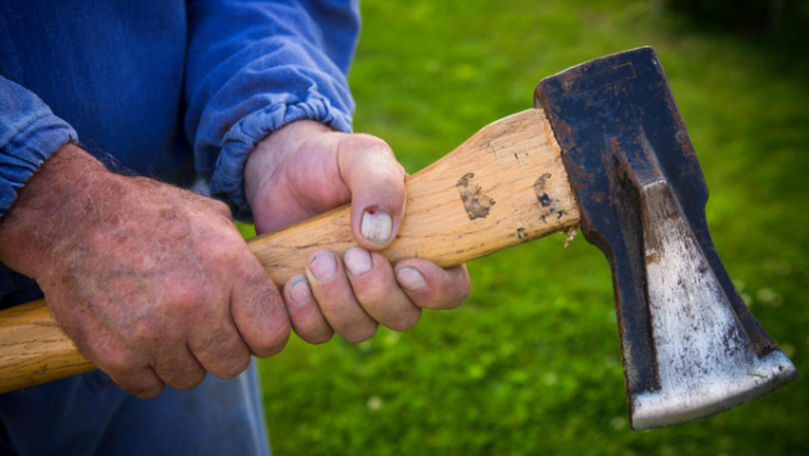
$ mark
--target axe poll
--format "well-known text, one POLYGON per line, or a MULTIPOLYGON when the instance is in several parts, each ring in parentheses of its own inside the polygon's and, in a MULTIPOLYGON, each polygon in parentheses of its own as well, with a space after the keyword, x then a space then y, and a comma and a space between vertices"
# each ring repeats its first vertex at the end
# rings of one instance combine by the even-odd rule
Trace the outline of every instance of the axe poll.
MULTIPOLYGON (((701 169, 655 51, 647 46, 587 62, 542 80, 535 90, 535 107, 491 123, 443 158, 407 179, 406 213, 397 238, 384 253, 393 261, 410 257, 428 258, 445 268, 556 232, 581 228, 585 238, 604 252, 612 270, 631 426, 635 429, 659 427, 706 416, 744 403, 781 386, 798 376, 796 369, 747 309, 722 265, 709 235, 704 210, 708 195, 701 169)), ((94 369, 60 330, 43 301, 37 301, 0 312, 0 391, 9 391, 94 369)), ((258 236, 247 243, 276 283, 281 284, 304 269, 307 256, 316 249, 327 246, 340 253, 354 245, 347 207, 342 207, 278 232, 258 236)))

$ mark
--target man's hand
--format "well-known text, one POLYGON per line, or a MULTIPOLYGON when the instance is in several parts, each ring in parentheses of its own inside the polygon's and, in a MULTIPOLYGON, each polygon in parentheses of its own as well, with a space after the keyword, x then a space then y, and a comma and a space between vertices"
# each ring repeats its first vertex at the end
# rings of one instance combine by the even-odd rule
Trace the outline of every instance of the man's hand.
POLYGON ((249 156, 245 171, 245 188, 258 233, 273 231, 351 201, 351 228, 358 245, 348 250, 342 259, 328 249, 317 251, 310 257, 305 274, 292 278, 284 287, 283 293, 293 328, 300 337, 313 344, 330 340, 334 330, 353 343, 365 340, 374 334, 379 323, 396 330, 405 330, 417 322, 423 308, 455 308, 464 301, 469 292, 469 278, 465 266, 445 270, 426 260, 410 258, 392 266, 379 251, 388 245, 394 238, 402 219, 406 199, 404 181, 405 173, 385 141, 367 135, 338 133, 317 122, 298 121, 281 128, 264 139, 249 156))
POLYGON ((37 280, 57 321, 86 357, 102 369, 124 390, 141 397, 156 396, 166 383, 178 389, 189 389, 202 381, 207 371, 222 378, 234 377, 248 366, 250 353, 265 357, 282 350, 289 333, 289 319, 276 286, 272 283, 231 222, 230 210, 222 203, 145 178, 119 176, 107 171, 100 163, 76 146, 67 145, 46 161, 41 170, 29 180, 0 225, 0 261, 37 280))

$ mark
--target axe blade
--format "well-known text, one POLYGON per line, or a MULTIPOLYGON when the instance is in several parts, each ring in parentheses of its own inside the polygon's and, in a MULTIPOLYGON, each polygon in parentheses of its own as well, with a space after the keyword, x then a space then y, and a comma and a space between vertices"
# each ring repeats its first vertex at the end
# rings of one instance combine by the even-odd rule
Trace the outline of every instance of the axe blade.
POLYGON ((784 385, 797 377, 797 370, 748 310, 732 283, 719 258, 709 234, 704 210, 708 195, 701 169, 657 56, 651 47, 643 47, 587 62, 540 81, 535 93, 535 103, 544 109, 563 152, 563 161, 581 213, 582 232, 587 240, 603 250, 611 266, 623 356, 630 422, 634 429, 653 428, 691 420, 732 408, 784 385))

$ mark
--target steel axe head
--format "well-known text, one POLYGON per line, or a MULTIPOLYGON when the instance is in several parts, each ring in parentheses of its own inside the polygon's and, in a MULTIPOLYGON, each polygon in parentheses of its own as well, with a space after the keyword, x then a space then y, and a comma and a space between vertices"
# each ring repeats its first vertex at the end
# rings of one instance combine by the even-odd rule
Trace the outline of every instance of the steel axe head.
POLYGON ((797 370, 748 310, 724 269, 709 234, 704 210, 708 194, 702 172, 656 53, 649 46, 590 61, 542 80, 535 90, 535 103, 544 109, 563 152, 563 161, 581 212, 581 227, 585 238, 606 253, 612 271, 631 424, 634 429, 654 428, 698 418, 734 407, 773 390, 797 377, 797 370))

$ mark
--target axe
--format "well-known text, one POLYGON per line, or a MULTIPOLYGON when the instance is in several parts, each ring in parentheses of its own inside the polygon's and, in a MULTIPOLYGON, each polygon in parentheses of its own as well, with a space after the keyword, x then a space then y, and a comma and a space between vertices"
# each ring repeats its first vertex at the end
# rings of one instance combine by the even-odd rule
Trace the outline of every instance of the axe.
MULTIPOLYGON (((702 172, 659 61, 651 46, 592 60, 542 80, 535 90, 535 107, 504 118, 484 127, 451 153, 407 179, 407 208, 400 232, 385 253, 392 261, 419 256, 448 267, 556 232, 580 228, 587 240, 604 251, 612 272, 631 425, 635 429, 655 428, 702 417, 740 405, 796 379, 797 370, 748 310, 725 271, 709 235, 704 210, 708 195, 702 172)), ((43 300, 0 311, 0 393, 88 371, 95 368, 60 330, 43 300)), ((310 252, 326 245, 341 253, 354 244, 347 207, 342 207, 277 232, 256 237, 247 243, 276 283, 283 283, 301 270, 310 252)))

